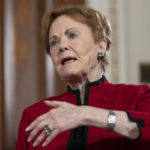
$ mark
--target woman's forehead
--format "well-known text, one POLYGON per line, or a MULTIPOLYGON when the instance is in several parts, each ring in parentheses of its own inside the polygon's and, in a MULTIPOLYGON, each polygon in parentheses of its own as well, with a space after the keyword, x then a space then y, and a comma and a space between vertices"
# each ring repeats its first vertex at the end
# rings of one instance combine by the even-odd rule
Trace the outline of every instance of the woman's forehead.
POLYGON ((63 23, 67 25, 67 23, 79 24, 83 24, 84 23, 78 20, 77 19, 76 17, 72 16, 64 15, 60 15, 62 16, 57 17, 52 24, 51 27, 56 25, 57 24, 62 24, 63 23))
POLYGON ((56 32, 60 30, 60 29, 64 29, 67 30, 65 29, 76 28, 78 29, 79 28, 83 28, 88 27, 89 28, 86 24, 82 23, 74 18, 74 17, 69 16, 65 15, 61 15, 63 16, 60 16, 57 18, 55 20, 52 24, 50 28, 50 29, 49 33, 52 34, 54 32, 56 32))

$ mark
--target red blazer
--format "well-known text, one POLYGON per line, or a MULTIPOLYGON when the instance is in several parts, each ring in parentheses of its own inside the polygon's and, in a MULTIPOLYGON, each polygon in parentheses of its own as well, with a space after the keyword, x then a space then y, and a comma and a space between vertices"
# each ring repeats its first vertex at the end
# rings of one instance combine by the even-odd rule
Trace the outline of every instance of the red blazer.
MULTIPOLYGON (((93 106, 95 107, 109 109, 126 111, 127 114, 130 120, 137 122, 140 131, 140 135, 137 140, 133 140, 117 135, 117 134, 107 130, 91 126, 82 126, 74 129, 70 131, 66 131, 58 135, 50 144, 45 147, 41 147, 42 143, 36 147, 32 147, 33 141, 28 143, 27 140, 29 133, 25 131, 25 128, 34 120, 40 115, 47 112, 51 108, 46 105, 43 100, 25 109, 21 120, 19 130, 17 143, 16 150, 150 150, 150 87, 147 85, 134 85, 116 84, 112 84, 107 81, 104 76, 96 82, 86 83, 85 95, 84 99, 85 101, 85 105, 93 106)), ((68 87, 68 90, 63 94, 59 96, 47 98, 47 100, 52 100, 65 101, 77 105, 81 105, 80 98, 80 94, 79 90, 73 90, 68 87)))

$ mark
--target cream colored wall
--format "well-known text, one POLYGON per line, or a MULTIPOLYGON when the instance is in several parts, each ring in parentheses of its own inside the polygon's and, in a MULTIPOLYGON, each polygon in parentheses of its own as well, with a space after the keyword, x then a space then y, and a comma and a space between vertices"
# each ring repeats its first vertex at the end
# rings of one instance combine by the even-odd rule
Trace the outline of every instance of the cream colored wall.
POLYGON ((88 0, 87 3, 90 6, 101 11, 102 12, 111 20, 111 24, 113 24, 113 34, 116 34, 115 38, 113 38, 113 45, 114 45, 110 51, 111 51, 110 56, 110 60, 111 66, 110 64, 109 70, 106 74, 110 81, 115 82, 122 82, 129 83, 140 84, 139 64, 142 62, 149 62, 150 64, 150 50, 149 46, 150 40, 150 21, 149 17, 150 11, 150 1, 148 0, 93 0, 88 0), (117 13, 118 14, 112 14, 112 11, 109 10, 113 8, 117 13), (115 73, 117 70, 117 74, 115 73), (114 76, 118 76, 117 78, 114 76))
POLYGON ((127 56, 128 60, 127 67, 127 79, 129 83, 140 83, 139 66, 140 63, 142 62, 146 62, 150 63, 150 1, 148 0, 127 0, 126 4, 126 8, 125 12, 126 12, 125 16, 126 28, 127 32, 126 34, 127 56))

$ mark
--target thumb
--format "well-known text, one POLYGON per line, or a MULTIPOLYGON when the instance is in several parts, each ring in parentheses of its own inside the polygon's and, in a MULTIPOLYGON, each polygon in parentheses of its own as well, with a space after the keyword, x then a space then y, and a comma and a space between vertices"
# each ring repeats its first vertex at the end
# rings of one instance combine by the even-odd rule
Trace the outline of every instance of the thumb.
POLYGON ((59 107, 61 104, 61 102, 56 101, 52 101, 46 100, 44 101, 46 105, 53 107, 59 107))

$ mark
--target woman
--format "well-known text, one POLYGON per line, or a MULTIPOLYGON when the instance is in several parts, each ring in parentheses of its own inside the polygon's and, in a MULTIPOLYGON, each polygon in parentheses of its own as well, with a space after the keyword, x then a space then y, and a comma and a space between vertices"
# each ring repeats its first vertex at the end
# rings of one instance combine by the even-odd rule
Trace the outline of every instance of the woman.
POLYGON ((108 63, 107 55, 111 42, 111 28, 107 18, 99 12, 90 8, 77 6, 75 7, 69 7, 51 11, 44 16, 43 23, 43 35, 47 52, 51 57, 57 72, 61 78, 63 80, 67 83, 68 87, 67 91, 61 95, 48 98, 25 109, 20 125, 17 146, 17 150, 35 149, 54 150, 86 150, 98 150, 100 149, 105 150, 112 149, 116 150, 135 149, 145 150, 150 148, 150 88, 146 85, 138 85, 112 84, 108 82, 104 75, 105 70, 108 63))

